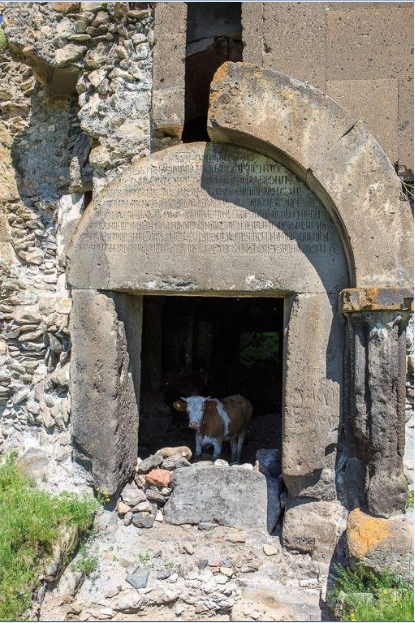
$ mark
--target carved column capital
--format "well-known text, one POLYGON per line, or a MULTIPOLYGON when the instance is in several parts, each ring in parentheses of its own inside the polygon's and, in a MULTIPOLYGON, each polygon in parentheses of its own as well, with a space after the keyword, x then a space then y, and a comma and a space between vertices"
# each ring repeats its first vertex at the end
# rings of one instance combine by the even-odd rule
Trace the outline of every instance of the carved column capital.
POLYGON ((405 288, 400 288, 386 287, 382 288, 374 287, 366 288, 350 288, 344 289, 341 293, 341 309, 342 313, 347 314, 378 312, 393 312, 399 311, 408 313, 413 312, 413 290, 405 288))

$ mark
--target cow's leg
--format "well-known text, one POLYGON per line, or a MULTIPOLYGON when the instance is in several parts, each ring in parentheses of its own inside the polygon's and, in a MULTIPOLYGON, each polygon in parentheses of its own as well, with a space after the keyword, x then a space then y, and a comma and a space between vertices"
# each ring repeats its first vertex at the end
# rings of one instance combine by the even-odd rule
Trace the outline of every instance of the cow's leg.
POLYGON ((241 458, 244 442, 244 441, 246 434, 246 430, 244 429, 239 433, 237 443, 237 462, 239 463, 241 462, 241 458))
POLYGON ((202 437, 201 435, 196 433, 195 438, 195 458, 200 458, 202 450, 202 437))
POLYGON ((211 441, 213 448, 213 455, 212 460, 214 461, 219 458, 222 450, 222 441, 218 439, 212 437, 211 441))
POLYGON ((231 451, 231 461, 233 464, 236 460, 237 456, 237 440, 236 436, 230 439, 231 451))

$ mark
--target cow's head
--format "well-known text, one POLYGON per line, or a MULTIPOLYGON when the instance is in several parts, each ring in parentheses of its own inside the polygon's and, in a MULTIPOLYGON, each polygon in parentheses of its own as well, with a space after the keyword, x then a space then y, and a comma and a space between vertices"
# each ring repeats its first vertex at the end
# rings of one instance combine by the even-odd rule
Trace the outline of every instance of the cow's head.
POLYGON ((202 423, 204 410, 215 406, 214 402, 209 399, 211 397, 193 396, 188 398, 183 398, 174 402, 173 407, 179 411, 186 411, 189 417, 189 427, 193 429, 197 432, 200 432, 202 423))

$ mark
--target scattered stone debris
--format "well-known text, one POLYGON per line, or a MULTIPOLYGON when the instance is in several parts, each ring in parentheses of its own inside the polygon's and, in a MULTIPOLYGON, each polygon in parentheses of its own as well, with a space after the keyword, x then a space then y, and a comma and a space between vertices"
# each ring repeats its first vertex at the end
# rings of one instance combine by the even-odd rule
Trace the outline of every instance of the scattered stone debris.
POLYGON ((150 571, 145 569, 143 570, 137 571, 131 574, 127 574, 125 580, 130 584, 137 589, 145 588, 147 584, 148 578, 150 571))
POLYGON ((281 549, 279 536, 271 536, 257 529, 239 530, 216 525, 214 530, 206 531, 190 525, 175 526, 164 522, 155 522, 150 530, 126 525, 122 516, 113 522, 114 513, 102 510, 94 525, 101 527, 89 546, 98 560, 97 569, 88 577, 69 583, 64 576, 55 589, 47 592, 40 613, 41 620, 101 620, 105 619, 126 620, 131 616, 150 619, 157 610, 158 620, 171 620, 178 616, 184 620, 200 620, 223 617, 227 620, 252 620, 251 612, 257 612, 257 620, 321 620, 320 600, 325 588, 329 566, 316 563, 307 555, 291 553, 281 549), (267 556, 263 547, 274 544, 280 555, 267 556), (313 582, 302 589, 300 582, 313 582))
POLYGON ((279 549, 273 545, 268 544, 264 544, 263 549, 264 553, 268 556, 273 556, 279 553, 279 549))

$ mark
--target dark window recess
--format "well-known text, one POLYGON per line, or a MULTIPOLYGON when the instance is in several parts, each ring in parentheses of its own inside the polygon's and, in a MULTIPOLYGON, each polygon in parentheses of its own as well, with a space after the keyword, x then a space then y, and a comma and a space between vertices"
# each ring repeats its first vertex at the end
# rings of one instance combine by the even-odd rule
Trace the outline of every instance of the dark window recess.
POLYGON ((239 352, 239 364, 249 366, 266 366, 278 361, 279 357, 279 336, 278 332, 264 331, 262 332, 244 332, 240 333, 239 352))
POLYGON ((209 101, 209 89, 214 73, 225 61, 242 61, 241 20, 241 3, 188 3, 187 36, 185 78, 185 122, 182 138, 183 142, 206 141, 210 140, 207 133, 207 117, 209 101))
POLYGON ((130 10, 145 10, 150 8, 150 3, 144 2, 129 2, 128 5, 130 10))

